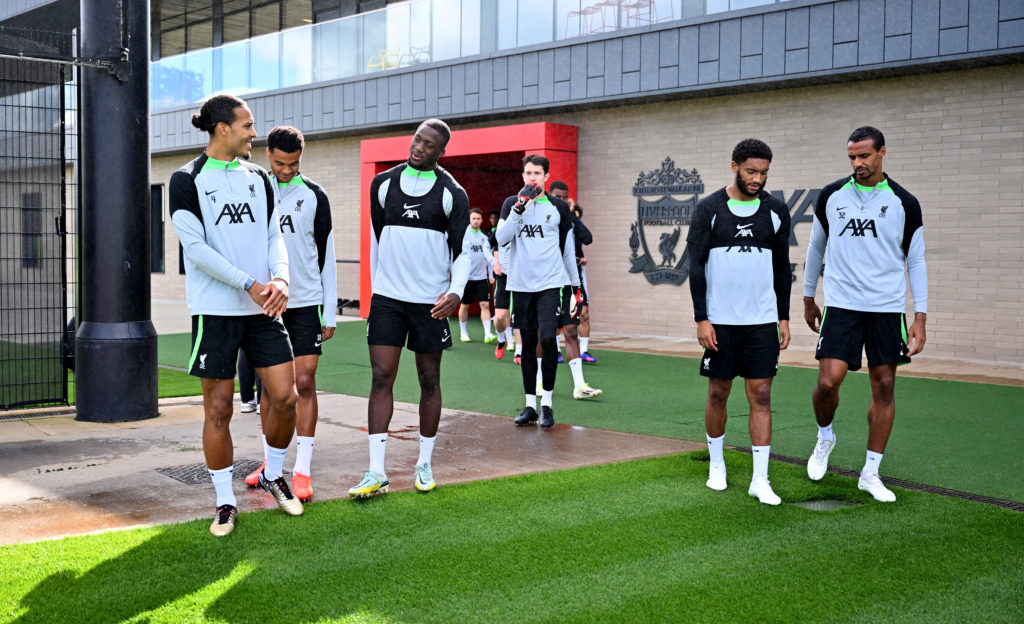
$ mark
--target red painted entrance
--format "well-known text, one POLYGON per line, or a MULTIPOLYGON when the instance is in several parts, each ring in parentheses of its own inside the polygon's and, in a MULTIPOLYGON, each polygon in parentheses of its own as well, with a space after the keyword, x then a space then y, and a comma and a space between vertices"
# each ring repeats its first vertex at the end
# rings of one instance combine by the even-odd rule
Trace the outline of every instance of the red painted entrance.
MULTIPOLYGON (((500 209, 503 200, 521 188, 522 159, 527 153, 547 156, 551 163, 550 180, 563 180, 575 191, 577 178, 577 127, 542 122, 536 123, 469 130, 454 131, 439 164, 450 172, 466 190, 472 207, 481 209, 485 216, 493 209, 500 209)), ((360 315, 367 318, 372 291, 369 270, 370 231, 369 190, 374 175, 408 159, 411 135, 361 141, 361 172, 360 315)))

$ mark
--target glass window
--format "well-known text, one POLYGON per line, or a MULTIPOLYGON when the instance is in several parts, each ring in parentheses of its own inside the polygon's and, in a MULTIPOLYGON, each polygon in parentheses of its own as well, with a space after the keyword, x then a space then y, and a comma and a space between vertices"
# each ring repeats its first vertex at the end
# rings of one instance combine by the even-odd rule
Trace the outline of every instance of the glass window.
POLYGON ((432 60, 431 29, 431 2, 419 2, 410 5, 410 16, 409 51, 408 64, 426 63, 432 60))
POLYGON ((181 89, 186 102, 197 102, 202 100, 214 91, 213 78, 213 52, 211 47, 207 49, 195 51, 185 55, 181 89))
POLYGON ((181 54, 186 51, 185 32, 185 27, 169 30, 164 30, 161 34, 161 55, 165 57, 181 54))
POLYGON ((365 60, 365 72, 380 71, 387 68, 393 64, 397 67, 397 59, 389 62, 387 50, 386 11, 377 11, 361 15, 357 20, 361 22, 362 30, 362 56, 365 60))
POLYGON ((252 19, 251 24, 253 37, 280 31, 281 27, 281 7, 279 3, 275 2, 261 6, 254 6, 251 10, 252 19))
MULTIPOLYGON (((581 16, 580 12, 581 8, 581 0, 557 0, 555 10, 555 15, 556 39, 561 39, 579 36, 583 31, 583 27, 585 23, 590 23, 588 19, 581 16)), ((614 8, 608 11, 614 24, 614 8)))
POLYGON ((154 273, 162 273, 165 271, 164 266, 164 231, 163 208, 163 185, 151 185, 151 271, 154 273))
POLYGON ((518 13, 517 18, 518 28, 517 45, 525 46, 552 41, 554 34, 553 13, 551 4, 549 0, 518 0, 518 13))
POLYGON ((324 81, 359 75, 361 63, 357 45, 360 20, 357 18, 326 23, 318 26, 315 30, 313 39, 316 53, 313 69, 315 81, 324 81))
POLYGON ((730 10, 730 0, 706 0, 706 14, 711 14, 725 12, 730 10))
POLYGON ((498 49, 507 49, 516 47, 517 37, 517 0, 499 0, 498 9, 498 49))
POLYGON ((213 30, 212 19, 200 22, 190 23, 187 28, 187 46, 189 50, 196 50, 205 48, 209 48, 213 46, 213 30))
POLYGON ((461 55, 464 56, 479 54, 481 50, 481 32, 482 28, 480 0, 462 0, 462 44, 461 55))
POLYGON ((249 62, 249 91, 263 91, 276 89, 280 87, 279 72, 280 50, 279 52, 280 40, 277 33, 251 39, 248 43, 250 47, 249 62))
POLYGON ((151 108, 168 108, 188 102, 183 91, 184 77, 184 57, 179 56, 174 58, 164 59, 151 66, 151 108))
POLYGON ((705 15, 704 0, 682 0, 682 11, 681 16, 685 18, 705 15))
POLYGON ((281 33, 282 43, 281 47, 282 53, 282 87, 310 84, 312 80, 312 60, 313 62, 311 31, 307 29, 293 29, 281 33))
POLYGON ((225 12, 223 20, 223 40, 225 43, 235 41, 241 41, 249 38, 249 14, 248 10, 229 13, 225 12))
POLYGON ((432 41, 432 60, 436 61, 460 57, 461 39, 461 0, 433 0, 431 37, 432 41))
POLYGON ((282 4, 282 27, 285 29, 313 22, 313 15, 312 0, 285 0, 282 4))
POLYGON ((248 59, 249 45, 247 41, 237 41, 214 49, 214 62, 219 64, 219 71, 220 81, 214 90, 240 94, 246 92, 248 84, 248 70, 249 64, 248 59))

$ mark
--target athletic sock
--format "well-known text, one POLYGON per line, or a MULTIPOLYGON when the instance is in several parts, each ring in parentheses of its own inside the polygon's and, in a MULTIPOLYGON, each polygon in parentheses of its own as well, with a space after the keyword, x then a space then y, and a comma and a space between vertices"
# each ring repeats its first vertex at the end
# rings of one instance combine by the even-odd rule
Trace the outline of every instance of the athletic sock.
POLYGON ((556 345, 559 350, 559 352, 562 348, 562 335, 560 334, 556 334, 556 345))
POLYGON ((522 345, 519 343, 515 343, 515 346, 514 355, 519 356, 523 355, 522 354, 522 345))
POLYGON ((866 453, 866 461, 862 473, 873 473, 878 474, 880 463, 883 457, 883 453, 876 453, 869 450, 866 453))
POLYGON ((824 427, 819 426, 818 438, 822 440, 832 441, 834 444, 835 438, 834 433, 832 429, 832 422, 828 426, 824 427))
POLYGON ((264 463, 266 462, 267 454, 267 450, 269 446, 266 439, 266 434, 262 435, 262 439, 264 454, 264 463))
POLYGON ((283 468, 283 464, 287 448, 279 449, 268 445, 267 450, 266 466, 264 468, 264 475, 267 480, 272 481, 282 476, 283 468))
POLYGON ((314 445, 314 436, 296 436, 296 461, 293 469, 293 473, 300 473, 307 476, 311 476, 311 461, 314 445))
POLYGON ((460 328, 462 334, 468 334, 467 323, 468 322, 461 322, 460 320, 459 324, 460 328))
POLYGON ((490 319, 482 322, 485 334, 488 337, 492 335, 491 321, 490 319))
MULTIPOLYGON (((505 342, 509 344, 514 343, 514 330, 509 325, 504 332, 505 338, 505 342)), ((520 353, 518 345, 516 353, 520 353)))
POLYGON ((724 446, 724 434, 716 438, 712 438, 711 436, 707 436, 708 448, 710 456, 710 464, 724 464, 723 448, 724 446))
POLYGON ((579 339, 581 352, 584 353, 588 352, 589 341, 589 337, 584 337, 580 336, 579 339))
POLYGON ((216 507, 228 504, 237 507, 237 502, 233 490, 232 485, 233 465, 229 467, 217 470, 208 469, 216 491, 216 507))
POLYGON ((419 439, 420 443, 419 450, 419 457, 417 462, 417 466, 424 463, 430 464, 433 451, 436 437, 425 437, 421 435, 419 439))
POLYGON ((582 362, 581 358, 576 358, 569 361, 568 364, 570 370, 574 381, 574 387, 577 389, 586 384, 585 383, 582 367, 582 362))
POLYGON ((768 475, 768 468, 770 453, 770 445, 764 446, 752 446, 753 464, 753 476, 767 479, 768 475))
POLYGON ((553 401, 553 390, 543 390, 542 395, 541 405, 543 406, 552 407, 553 401))
POLYGON ((526 406, 534 409, 535 410, 537 409, 536 394, 526 394, 526 406))
POLYGON ((369 470, 382 475, 386 474, 384 470, 387 437, 387 433, 369 434, 368 437, 370 453, 370 459, 369 470))
POLYGON ((542 385, 543 381, 542 374, 542 358, 537 358, 537 376, 536 381, 537 385, 542 385))

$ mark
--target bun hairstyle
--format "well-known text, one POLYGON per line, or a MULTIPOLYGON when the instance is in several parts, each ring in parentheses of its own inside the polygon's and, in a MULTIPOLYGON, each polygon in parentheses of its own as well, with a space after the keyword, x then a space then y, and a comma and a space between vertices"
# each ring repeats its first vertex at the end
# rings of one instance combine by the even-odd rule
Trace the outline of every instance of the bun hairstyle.
POLYGON ((235 119, 235 109, 246 105, 241 98, 229 95, 218 95, 208 99, 202 106, 199 112, 192 115, 191 122, 194 127, 207 132, 212 136, 218 123, 222 122, 230 125, 235 119))

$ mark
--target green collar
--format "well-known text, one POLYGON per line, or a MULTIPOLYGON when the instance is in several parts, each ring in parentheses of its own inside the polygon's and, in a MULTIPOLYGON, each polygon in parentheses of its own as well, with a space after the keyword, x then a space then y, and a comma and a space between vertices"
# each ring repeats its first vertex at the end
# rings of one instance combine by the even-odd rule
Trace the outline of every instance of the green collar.
POLYGON ((888 178, 884 178, 876 185, 872 187, 861 185, 851 176, 850 182, 859 190, 863 192, 870 192, 874 190, 878 190, 891 191, 891 188, 888 183, 888 178))
POLYGON ((231 161, 224 161, 207 156, 207 160, 203 166, 202 171, 224 169, 235 169, 240 167, 241 163, 237 158, 231 161))
POLYGON ((307 186, 300 173, 298 173, 287 183, 276 182, 279 188, 285 188, 289 186, 307 186))
POLYGON ((418 170, 408 165, 407 165, 400 175, 415 177, 428 180, 435 180, 438 179, 434 170, 428 171, 424 171, 418 170))

